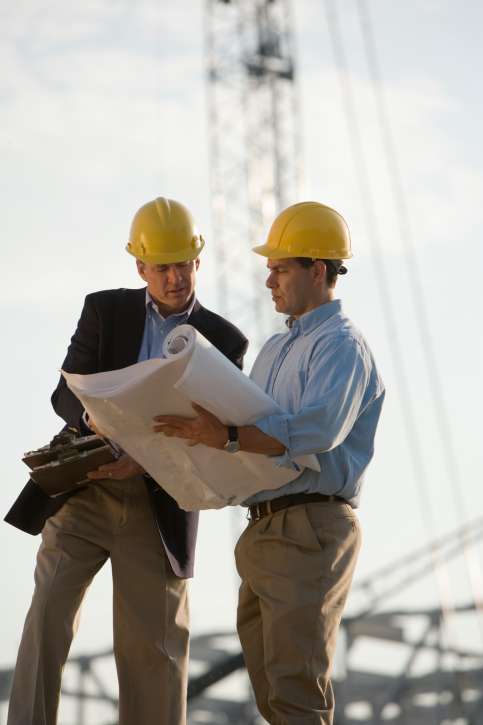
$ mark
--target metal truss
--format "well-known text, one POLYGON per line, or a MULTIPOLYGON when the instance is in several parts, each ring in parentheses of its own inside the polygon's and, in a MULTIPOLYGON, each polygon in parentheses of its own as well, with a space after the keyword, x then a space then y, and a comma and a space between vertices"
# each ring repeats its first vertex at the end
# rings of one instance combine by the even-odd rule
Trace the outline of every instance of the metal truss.
MULTIPOLYGON (((341 671, 333 676, 332 681, 336 702, 334 725, 354 725, 363 721, 370 725, 438 725, 454 723, 461 725, 483 725, 483 652, 477 648, 465 651, 449 648, 446 641, 441 610, 396 610, 353 619, 343 618, 338 643, 338 659, 342 664, 341 671), (354 663, 354 658, 366 661, 363 668, 354 663), (398 670, 394 671, 395 660, 399 662, 398 670)), ((455 609, 455 615, 462 618, 469 613, 475 615, 474 605, 455 609)))
POLYGON ((346 617, 349 609, 351 618, 360 617, 370 614, 380 605, 384 605, 390 597, 395 596, 414 583, 432 573, 434 567, 433 558, 436 551, 446 564, 454 558, 461 555, 464 548, 464 538, 470 535, 474 542, 482 541, 483 537, 483 517, 446 536, 408 554, 396 562, 382 568, 364 580, 354 583, 351 590, 351 596, 346 609, 346 617))
MULTIPOLYGON (((415 551, 353 586, 346 613, 342 620, 332 678, 336 701, 334 725, 355 725, 362 722, 372 725, 483 725, 483 649, 477 644, 462 649, 448 641, 441 609, 426 609, 377 611, 391 597, 431 574, 431 547, 415 551)), ((188 725, 208 722, 235 725, 259 725, 263 722, 257 712, 236 633, 211 633, 192 640, 190 651, 190 675, 188 689, 188 725)), ((111 651, 69 658, 70 676, 61 697, 73 699, 75 725, 92 725, 92 705, 103 703, 103 712, 112 712, 101 725, 117 725, 118 698, 112 694, 112 680, 114 672, 113 653, 111 651), (106 679, 106 665, 110 663, 109 685, 106 679)), ((449 559, 462 554, 460 532, 455 532, 434 543, 449 559)), ((476 614, 474 605, 456 607, 453 615, 463 627, 476 614)), ((8 700, 13 670, 0 671, 0 702, 8 700)), ((475 541, 483 539, 483 520, 479 519, 468 527, 475 541)))
MULTIPOLYGON (((460 725, 483 725, 483 652, 448 650, 441 629, 441 612, 437 610, 412 611, 396 610, 356 619, 343 618, 339 635, 337 658, 339 664, 332 678, 336 704, 334 725, 357 725, 362 722, 372 725, 437 725, 453 723, 460 725), (364 668, 352 663, 355 653, 364 647, 372 667, 364 668), (396 648, 398 657, 403 663, 399 671, 391 673, 396 648), (381 641, 387 649, 385 656, 370 651, 381 641), (426 667, 422 674, 418 660, 426 660, 426 667), (416 635, 414 624, 417 619, 416 635)), ((262 721, 257 711, 241 653, 232 654, 236 633, 212 633, 192 640, 191 649, 192 664, 204 674, 191 678, 189 683, 187 725, 197 725, 206 722, 235 725, 261 725, 262 721), (236 675, 238 670, 238 680, 227 681, 221 692, 212 686, 236 675)), ((62 690, 62 698, 73 698, 74 707, 72 723, 86 725, 95 722, 104 725, 117 725, 118 699, 110 694, 110 687, 103 682, 98 670, 99 663, 107 657, 114 658, 111 651, 69 659, 69 666, 77 672, 77 687, 71 686, 62 690), (103 704, 103 712, 112 711, 104 720, 92 720, 93 706, 103 704)), ((6 701, 13 671, 5 671, 0 674, 0 681, 5 682, 0 699, 6 701)), ((457 614, 463 616, 473 611, 473 607, 457 608, 457 614)))
POLYGON ((275 217, 282 209, 298 201, 301 183, 301 135, 299 131, 299 105, 297 96, 291 0, 206 0, 205 23, 205 52, 207 76, 208 119, 214 236, 217 264, 217 282, 220 312, 246 330, 253 330, 250 337, 258 348, 281 325, 280 321, 267 303, 265 287, 265 260, 251 253, 251 247, 264 243, 269 228, 275 217))

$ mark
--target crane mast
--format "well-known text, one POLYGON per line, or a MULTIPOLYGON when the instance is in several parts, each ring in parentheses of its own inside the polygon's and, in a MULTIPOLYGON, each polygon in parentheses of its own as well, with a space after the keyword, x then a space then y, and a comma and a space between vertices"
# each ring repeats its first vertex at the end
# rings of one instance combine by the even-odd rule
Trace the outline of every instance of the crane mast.
POLYGON ((281 328, 282 320, 271 308, 265 288, 265 260, 251 253, 251 248, 264 242, 274 217, 286 207, 300 200, 302 171, 299 108, 297 96, 292 9, 290 0, 206 0, 205 19, 205 55, 207 74, 208 119, 214 239, 216 253, 218 303, 220 312, 248 332, 257 349, 268 337, 281 328))

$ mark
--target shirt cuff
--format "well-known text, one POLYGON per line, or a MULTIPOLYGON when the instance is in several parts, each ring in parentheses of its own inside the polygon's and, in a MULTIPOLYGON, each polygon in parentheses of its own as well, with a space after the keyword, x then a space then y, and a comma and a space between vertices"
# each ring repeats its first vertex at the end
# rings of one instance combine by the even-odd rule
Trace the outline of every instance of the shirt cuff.
POLYGON ((268 456, 274 462, 277 467, 282 467, 298 471, 302 470, 300 466, 292 460, 290 452, 290 443, 288 429, 288 420, 283 416, 271 416, 267 418, 257 421, 254 425, 263 432, 285 445, 286 449, 283 455, 268 456))

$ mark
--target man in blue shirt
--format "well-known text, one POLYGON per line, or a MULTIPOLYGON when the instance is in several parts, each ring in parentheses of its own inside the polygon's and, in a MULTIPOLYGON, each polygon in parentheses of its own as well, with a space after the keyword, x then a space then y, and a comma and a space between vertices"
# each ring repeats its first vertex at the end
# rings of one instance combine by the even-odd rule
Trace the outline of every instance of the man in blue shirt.
POLYGON ((205 410, 197 406, 198 417, 194 422, 160 415, 156 420, 167 424, 154 429, 188 439, 188 446, 200 443, 232 452, 238 450, 270 455, 278 466, 297 468, 294 457, 315 452, 321 471, 305 468, 296 479, 276 490, 263 490, 246 500, 251 521, 236 547, 237 566, 241 579, 237 626, 259 711, 271 725, 331 725, 335 703, 329 677, 341 615, 350 587, 360 545, 360 528, 354 509, 359 505, 365 473, 374 452, 374 439, 384 397, 384 387, 367 341, 342 310, 341 302, 333 296, 337 277, 347 271, 340 260, 352 258, 349 230, 345 221, 336 211, 312 201, 287 208, 274 222, 266 244, 253 250, 268 258, 268 285, 277 311, 287 315, 287 332, 273 336, 262 348, 250 377, 285 410, 244 428, 226 428, 205 410))

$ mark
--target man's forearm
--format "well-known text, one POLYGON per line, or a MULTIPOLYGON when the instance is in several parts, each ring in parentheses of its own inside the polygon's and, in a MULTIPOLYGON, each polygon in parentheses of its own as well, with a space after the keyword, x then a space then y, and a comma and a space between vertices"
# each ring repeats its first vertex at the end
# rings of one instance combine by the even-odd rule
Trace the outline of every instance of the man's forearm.
MULTIPOLYGON (((222 451, 228 439, 228 429, 217 418, 200 406, 191 404, 199 416, 194 420, 171 416, 161 415, 154 418, 155 422, 163 424, 153 427, 155 432, 162 433, 169 437, 176 437, 188 439, 188 446, 202 444, 222 451)), ((238 427, 238 436, 241 451, 267 455, 281 455, 285 453, 286 447, 276 439, 266 434, 254 425, 238 427)))
POLYGON ((254 425, 238 428, 238 437, 240 444, 241 450, 248 452, 275 456, 284 454, 287 448, 276 439, 269 436, 254 425))

